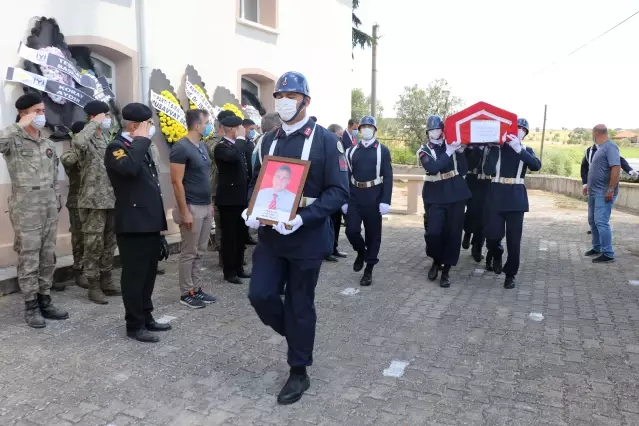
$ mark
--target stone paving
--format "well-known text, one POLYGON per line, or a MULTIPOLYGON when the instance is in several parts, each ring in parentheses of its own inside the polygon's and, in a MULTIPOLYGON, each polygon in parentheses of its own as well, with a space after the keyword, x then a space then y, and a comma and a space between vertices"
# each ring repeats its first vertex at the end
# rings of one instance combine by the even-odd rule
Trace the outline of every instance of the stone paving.
POLYGON ((531 191, 532 212, 527 215, 518 288, 508 291, 502 289, 503 276, 480 272, 466 251, 452 273, 453 287, 444 290, 425 279, 429 264, 424 254, 420 217, 394 216, 384 223, 382 255, 372 288, 359 288, 359 275, 351 271, 352 260, 323 266, 317 297, 318 329, 314 366, 310 370, 312 386, 300 403, 286 407, 276 405, 276 396, 287 376, 285 341, 260 323, 246 299, 246 288, 223 284, 215 253, 209 253, 201 277, 205 289, 218 296, 219 302, 202 310, 190 310, 178 303, 176 255, 164 263, 166 275, 159 277, 155 293, 156 317, 169 316, 174 327, 157 345, 140 344, 125 337, 122 302, 116 297, 105 308, 88 302, 83 291, 76 287, 54 294, 55 301, 69 310, 71 318, 64 322, 50 322, 44 331, 29 329, 22 320, 22 298, 16 294, 0 298, 0 425, 118 425, 556 425, 639 425, 639 288, 638 243, 639 217, 615 211, 613 215, 618 262, 611 265, 595 265, 581 255, 589 247, 584 202, 531 191), (384 376, 392 361, 409 363, 400 377, 384 376), (356 294, 341 294, 347 287, 361 290, 356 294), (529 318, 531 312, 543 315, 541 322, 529 318))

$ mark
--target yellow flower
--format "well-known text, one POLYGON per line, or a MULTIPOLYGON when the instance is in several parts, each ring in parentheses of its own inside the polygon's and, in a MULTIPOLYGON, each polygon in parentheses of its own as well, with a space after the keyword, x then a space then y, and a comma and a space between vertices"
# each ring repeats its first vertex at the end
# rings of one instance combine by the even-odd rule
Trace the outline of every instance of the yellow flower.
POLYGON ((242 119, 244 119, 244 116, 240 109, 239 109, 234 105, 230 103, 227 103, 223 105, 222 109, 225 110, 233 112, 235 115, 242 119))
MULTIPOLYGON (((187 129, 180 123, 163 112, 158 112, 160 126, 160 130, 170 144, 175 142, 187 134, 187 129)), ((179 106, 179 103, 173 94, 167 90, 163 90, 159 94, 166 99, 179 106)))

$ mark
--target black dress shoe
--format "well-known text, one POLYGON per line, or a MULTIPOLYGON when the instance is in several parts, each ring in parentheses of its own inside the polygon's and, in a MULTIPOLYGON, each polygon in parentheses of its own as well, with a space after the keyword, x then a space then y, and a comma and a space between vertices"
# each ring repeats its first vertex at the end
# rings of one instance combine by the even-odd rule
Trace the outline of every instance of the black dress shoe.
POLYGON ((433 263, 430 268, 428 272, 428 278, 431 282, 432 281, 436 280, 438 276, 440 267, 440 263, 436 261, 433 261, 433 263))
POLYGON ((131 338, 135 339, 141 342, 150 343, 154 343, 159 342, 160 338, 155 335, 149 331, 145 329, 141 329, 136 331, 127 331, 127 336, 131 338))
POLYGON ((473 245, 471 252, 473 259, 474 260, 478 263, 483 259, 482 250, 481 246, 477 245, 473 245))
POLYGON ((502 254, 498 254, 494 256, 493 261, 493 270, 495 274, 500 275, 501 274, 503 270, 502 259, 502 254))
POLYGON ((251 274, 250 272, 246 272, 243 269, 238 272, 237 277, 240 278, 244 279, 251 278, 251 274))
POLYGON ((615 259, 604 254, 601 255, 593 259, 592 258, 592 263, 610 263, 615 262, 615 259))
POLYGON ((601 253, 592 249, 591 249, 584 253, 584 256, 588 256, 586 257, 593 256, 597 256, 601 254, 601 253))
POLYGON ((310 385, 310 378, 306 373, 302 374, 297 374, 291 373, 286 383, 278 395, 277 402, 282 405, 287 405, 292 404, 300 400, 305 391, 309 389, 310 385))
POLYGON ((338 258, 347 258, 347 254, 339 251, 337 250, 336 250, 331 254, 334 256, 338 258))
POLYGON ((364 265, 364 261, 365 253, 363 252, 358 252, 358 253, 353 265, 353 271, 358 272, 362 270, 364 265))
POLYGON ((336 258, 334 255, 328 255, 325 259, 326 261, 331 262, 338 262, 337 256, 336 258))
POLYGON ((153 321, 146 324, 146 329, 150 331, 160 332, 164 331, 168 331, 172 329, 171 325, 167 323, 160 323, 153 321))
POLYGON ((450 266, 451 265, 443 265, 442 270, 442 272, 440 280, 440 287, 444 288, 448 288, 451 284, 449 276, 450 266))
POLYGON ((464 249, 468 249, 470 246, 470 242, 472 234, 465 231, 462 243, 462 248, 464 249))
POLYGON ((371 286, 372 282, 372 270, 373 270, 372 266, 367 265, 366 269, 365 267, 364 273, 361 279, 360 284, 362 286, 371 286))
POLYGON ((507 275, 504 284, 504 288, 507 289, 514 289, 516 285, 515 276, 509 275, 507 275))
POLYGON ((230 283, 235 284, 242 284, 242 282, 238 276, 236 275, 233 276, 225 277, 225 280, 230 283))

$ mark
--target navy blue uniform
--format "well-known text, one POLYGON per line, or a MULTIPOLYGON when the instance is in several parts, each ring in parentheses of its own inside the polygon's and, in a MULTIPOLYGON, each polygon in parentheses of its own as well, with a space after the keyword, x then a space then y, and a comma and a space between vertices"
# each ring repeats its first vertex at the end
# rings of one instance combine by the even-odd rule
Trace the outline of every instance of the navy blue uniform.
POLYGON ((121 285, 125 314, 126 328, 128 332, 134 332, 142 329, 145 325, 153 322, 152 312, 153 308, 151 298, 155 283, 161 247, 161 231, 167 230, 167 225, 156 165, 149 150, 151 139, 137 136, 132 142, 121 136, 107 146, 104 159, 105 166, 116 198, 115 207, 115 228, 122 267, 121 285))
POLYGON ((541 161, 536 157, 531 147, 523 147, 519 154, 507 144, 500 147, 490 147, 483 169, 485 174, 493 177, 486 196, 484 230, 486 238, 486 244, 490 255, 501 262, 501 257, 503 253, 500 243, 505 235, 508 254, 508 259, 503 270, 507 276, 513 276, 517 274, 520 263, 520 250, 524 213, 529 211, 529 206, 526 188, 524 182, 526 170, 537 171, 541 169, 541 161))
POLYGON ((346 151, 346 158, 349 165, 350 195, 346 220, 346 235, 354 250, 359 253, 365 253, 364 260, 367 265, 376 265, 381 244, 382 230, 382 216, 379 209, 379 203, 391 205, 393 179, 390 150, 376 140, 366 148, 361 142, 346 151), (362 222, 364 225, 365 237, 362 239, 361 230, 362 222))
MULTIPOLYGON (((597 146, 595 143, 593 146, 586 148, 584 156, 582 160, 580 172, 582 182, 585 186, 587 184, 587 180, 590 164, 597 150, 597 146)), ((620 161, 621 169, 629 174, 633 170, 625 158, 620 157, 620 161)))
POLYGON ((279 129, 264 136, 260 157, 256 162, 249 190, 249 199, 254 189, 264 156, 269 155, 274 139, 278 140, 273 153, 276 156, 301 159, 305 139, 310 136, 315 125, 315 131, 308 159, 312 163, 304 186, 301 206, 313 202, 297 211, 304 224, 292 234, 282 235, 269 226, 259 227, 258 242, 253 254, 253 272, 249 288, 249 300, 263 323, 271 327, 278 333, 286 337, 288 344, 288 363, 293 367, 311 366, 315 335, 316 315, 314 302, 316 286, 322 262, 333 250, 333 228, 329 217, 348 201, 348 182, 347 165, 336 135, 309 120, 302 128, 287 136, 283 130, 279 129), (285 301, 280 299, 280 287, 282 282, 286 282, 285 301))
POLYGON ((424 205, 428 206, 427 255, 434 259, 435 263, 453 266, 457 264, 460 251, 464 217, 465 202, 471 195, 464 177, 469 170, 465 154, 456 152, 450 158, 446 152, 445 144, 438 145, 430 144, 423 146, 419 153, 421 164, 427 173, 426 180, 429 184, 424 186, 423 197, 424 205))
POLYGON ((466 179, 467 184, 472 196, 467 202, 464 224, 464 232, 468 234, 472 234, 471 244, 480 251, 484 243, 483 222, 483 215, 486 195, 490 181, 490 176, 484 175, 483 168, 488 151, 483 147, 474 147, 470 146, 465 151, 467 161, 469 170, 466 179))

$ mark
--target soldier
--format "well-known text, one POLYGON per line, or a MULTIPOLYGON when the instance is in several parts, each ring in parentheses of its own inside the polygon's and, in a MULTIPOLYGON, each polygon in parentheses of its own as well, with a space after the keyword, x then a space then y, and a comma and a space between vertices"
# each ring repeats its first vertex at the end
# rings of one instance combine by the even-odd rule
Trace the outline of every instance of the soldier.
POLYGON ((37 93, 30 93, 22 96, 16 101, 15 106, 19 113, 15 123, 0 132, 0 153, 4 155, 12 185, 12 194, 9 200, 9 213, 15 236, 15 248, 18 254, 18 282, 25 301, 25 319, 28 325, 34 328, 42 328, 46 326, 44 319, 63 320, 68 318, 67 312, 54 306, 51 299, 50 294, 55 267, 55 250, 58 215, 61 205, 57 177, 59 161, 54 143, 42 135, 41 130, 46 124, 45 109, 42 98, 37 93))
POLYGON ((492 176, 492 180, 488 189, 486 200, 485 227, 486 245, 488 249, 487 260, 492 258, 492 268, 497 275, 501 274, 503 249, 500 242, 506 236, 508 259, 503 269, 506 275, 504 288, 511 289, 515 287, 515 276, 519 270, 521 238, 523 229, 524 213, 530 210, 524 181, 526 170, 537 171, 541 169, 541 161, 537 159, 532 148, 523 146, 521 142, 529 132, 529 125, 526 119, 520 118, 518 122, 518 135, 507 135, 508 142, 501 146, 491 146, 483 168, 485 174, 492 176))
POLYGON ((389 212, 392 194, 393 178, 390 151, 374 137, 377 130, 375 117, 365 116, 360 121, 358 130, 361 136, 359 144, 349 147, 346 151, 346 158, 350 171, 350 197, 348 203, 341 207, 346 217, 346 235, 357 254, 353 267, 356 272, 360 272, 366 262, 366 267, 360 282, 360 286, 370 286, 372 282, 372 272, 374 267, 379 261, 378 256, 382 238, 382 216, 389 212), (362 221, 364 226, 365 238, 362 238, 361 231, 362 221))
POLYGON ((462 241, 462 248, 467 249, 472 245, 471 254, 473 258, 476 262, 481 262, 482 258, 482 249, 484 244, 483 225, 483 216, 486 194, 491 177, 483 174, 483 168, 488 150, 483 146, 469 146, 465 151, 469 169, 466 179, 467 184, 471 194, 471 198, 467 201, 465 218, 464 223, 464 237, 462 241))
MULTIPOLYGON (((432 134, 435 145, 437 143, 443 132, 444 126, 443 120, 438 115, 432 115, 427 120, 427 141, 417 150, 416 155, 418 164, 421 165, 420 153, 425 149, 424 146, 428 145, 432 134)), ((427 236, 428 234, 428 214, 429 206, 426 202, 426 195, 432 182, 431 178, 427 173, 422 191, 423 204, 424 210, 423 219, 425 247, 426 254, 428 251, 427 246, 428 242, 427 236)))
POLYGON ((83 229, 84 241, 83 273, 87 280, 89 289, 88 296, 90 300, 97 304, 107 304, 106 296, 116 296, 121 294, 120 290, 112 283, 112 273, 114 252, 117 243, 114 231, 114 214, 115 196, 104 165, 104 157, 106 148, 109 142, 105 133, 109 131, 111 124, 111 119, 109 115, 109 107, 106 103, 98 101, 91 101, 83 108, 90 120, 85 126, 83 130, 77 134, 73 140, 73 147, 81 153, 82 159, 81 187, 78 202, 83 229))
POLYGON ((253 254, 254 273, 250 283, 248 298, 262 322, 287 339, 288 348, 288 363, 290 367, 290 376, 277 397, 278 404, 291 404, 299 401, 311 383, 306 369, 313 363, 313 349, 316 329, 315 290, 323 260, 333 250, 333 233, 330 216, 348 200, 348 185, 347 168, 342 146, 335 135, 312 121, 306 114, 306 109, 311 101, 307 80, 303 75, 297 72, 287 72, 278 79, 274 93, 276 110, 284 122, 278 130, 265 135, 255 167, 249 190, 249 199, 256 184, 264 156, 273 155, 310 161, 311 165, 303 190, 303 195, 296 217, 291 221, 273 226, 263 226, 252 216, 248 218, 246 209, 242 214, 248 226, 258 230, 258 243, 253 254), (279 297, 282 282, 286 282, 286 293, 284 301, 279 297))
MULTIPOLYGON (((88 289, 88 283, 82 271, 82 266, 84 249, 84 245, 82 229, 82 224, 78 207, 78 199, 81 183, 81 166, 80 162, 81 158, 76 149, 72 147, 66 151, 61 155, 60 159, 69 180, 69 190, 66 203, 69 215, 70 228, 73 259, 74 261, 72 269, 74 274, 76 285, 84 289, 88 289)), ((78 121, 71 126, 72 138, 84 128, 85 122, 78 121)))
MULTIPOLYGON (((427 171, 426 180, 431 182, 427 191, 423 192, 424 204, 428 206, 427 255, 433 259, 433 263, 428 273, 429 280, 435 281, 441 269, 440 287, 445 288, 450 287, 449 271, 451 267, 457 264, 460 252, 465 208, 466 201, 471 195, 464 177, 468 169, 467 161, 460 142, 456 141, 449 144, 444 143, 442 127, 429 122, 426 127, 434 129, 428 132, 429 142, 420 149, 419 155, 423 168, 427 171)), ((441 121, 440 117, 434 116, 428 119, 436 122, 441 121)))

